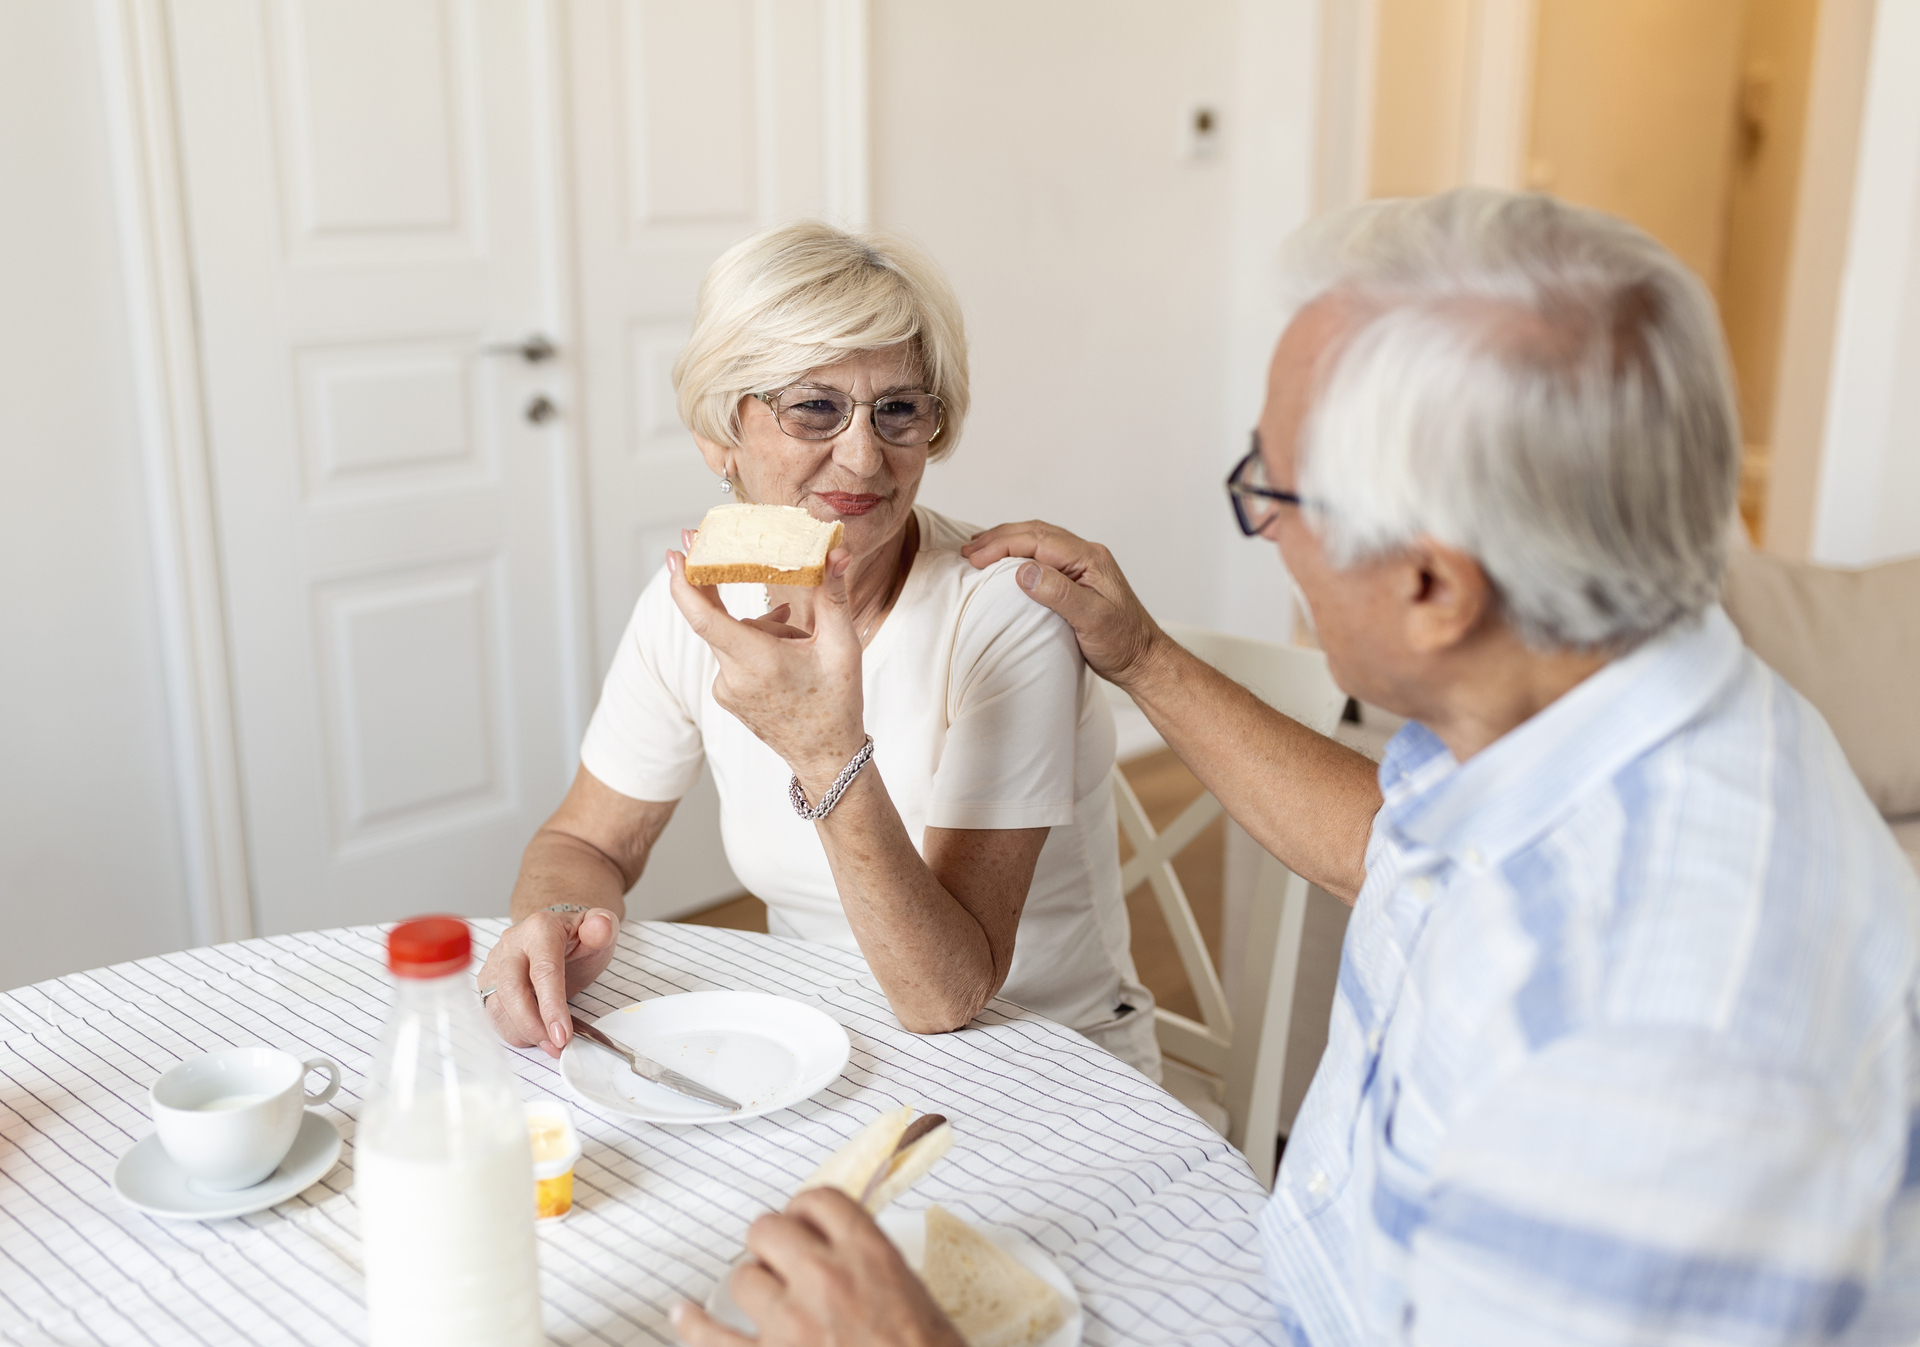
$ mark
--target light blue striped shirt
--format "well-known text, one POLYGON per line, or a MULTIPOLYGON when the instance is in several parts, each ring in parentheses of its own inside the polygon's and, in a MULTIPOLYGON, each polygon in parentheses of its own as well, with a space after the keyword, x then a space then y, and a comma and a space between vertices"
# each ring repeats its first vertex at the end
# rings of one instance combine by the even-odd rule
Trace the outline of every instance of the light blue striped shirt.
POLYGON ((1720 609, 1608 665, 1463 765, 1417 723, 1395 736, 1379 772, 1385 799, 1368 844, 1367 877, 1347 930, 1328 1047, 1292 1133, 1261 1233, 1276 1302, 1294 1341, 1327 1347, 1358 1343, 1912 1343, 1920 1339, 1920 885, 1816 711, 1748 651, 1720 609))

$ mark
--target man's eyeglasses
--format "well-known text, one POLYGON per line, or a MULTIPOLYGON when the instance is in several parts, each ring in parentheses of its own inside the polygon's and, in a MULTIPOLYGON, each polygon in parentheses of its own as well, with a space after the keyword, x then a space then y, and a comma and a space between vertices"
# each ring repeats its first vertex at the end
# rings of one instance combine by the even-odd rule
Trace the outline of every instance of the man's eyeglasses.
POLYGON ((944 407, 941 398, 925 392, 900 392, 887 394, 867 403, 839 390, 811 385, 796 385, 754 395, 771 409, 783 433, 806 442, 833 439, 849 425, 859 406, 870 407, 870 422, 880 439, 898 447, 926 446, 936 439, 943 427, 944 407))
POLYGON ((1255 430, 1250 451, 1234 468, 1226 483, 1240 529, 1249 537, 1261 536, 1278 515, 1280 505, 1302 506, 1306 503, 1298 494, 1269 486, 1266 480, 1259 435, 1255 430))

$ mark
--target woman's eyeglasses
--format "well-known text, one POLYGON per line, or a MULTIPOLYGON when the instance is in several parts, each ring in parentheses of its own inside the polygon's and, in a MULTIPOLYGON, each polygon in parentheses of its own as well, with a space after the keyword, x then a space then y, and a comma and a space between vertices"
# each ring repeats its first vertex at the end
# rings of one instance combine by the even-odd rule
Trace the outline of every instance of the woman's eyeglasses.
POLYGON ((808 441, 830 440, 841 433, 850 423, 859 406, 870 407, 870 422, 880 439, 898 447, 918 447, 930 444, 943 429, 943 402, 938 396, 922 392, 889 393, 867 403, 839 390, 809 385, 795 385, 754 395, 769 407, 782 431, 790 437, 808 441))
POLYGON ((1297 493, 1267 486, 1258 430, 1254 431, 1250 451, 1234 468, 1226 483, 1239 527, 1249 537, 1261 536, 1278 515, 1281 505, 1303 506, 1305 502, 1297 493))

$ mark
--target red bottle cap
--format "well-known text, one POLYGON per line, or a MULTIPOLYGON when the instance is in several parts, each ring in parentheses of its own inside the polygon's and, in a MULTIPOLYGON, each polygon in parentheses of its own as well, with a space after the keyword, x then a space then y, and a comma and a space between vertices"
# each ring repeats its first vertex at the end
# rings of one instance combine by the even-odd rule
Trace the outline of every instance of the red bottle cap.
POLYGON ((397 977, 434 978, 465 971, 471 960, 471 938, 469 928, 463 919, 454 916, 436 915, 409 919, 394 927, 388 936, 388 958, 390 971, 397 977))

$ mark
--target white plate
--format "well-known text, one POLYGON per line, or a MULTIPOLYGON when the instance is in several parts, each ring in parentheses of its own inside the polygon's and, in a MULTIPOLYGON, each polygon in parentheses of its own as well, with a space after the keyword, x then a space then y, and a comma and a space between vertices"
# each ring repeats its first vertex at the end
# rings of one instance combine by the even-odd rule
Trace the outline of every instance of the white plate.
POLYGON ((328 1119, 308 1109, 289 1153, 270 1177, 247 1189, 219 1192, 199 1188, 171 1160, 154 1133, 123 1154, 113 1174, 113 1187, 120 1197, 136 1209, 160 1218, 209 1220, 234 1217, 262 1210, 292 1198, 321 1179, 333 1168, 341 1148, 340 1136, 328 1119))
POLYGON ((602 1015, 594 1024, 609 1036, 645 1056, 742 1103, 734 1113, 635 1076, 618 1055, 576 1036, 560 1057, 563 1079, 580 1100, 624 1115, 666 1124, 706 1124, 751 1118, 799 1103, 829 1085, 845 1068, 852 1045, 843 1027, 818 1009, 784 997, 739 991, 705 991, 662 996, 602 1015))
MULTIPOLYGON (((994 1226, 973 1227, 1059 1293, 1069 1305, 1069 1316, 1059 1329, 1034 1347, 1078 1347, 1082 1337, 1084 1317, 1078 1294, 1056 1261, 1040 1246, 1020 1231, 994 1226)), ((925 1234, 924 1210, 903 1210, 896 1207, 883 1211, 876 1221, 898 1249, 910 1267, 919 1272, 924 1258, 925 1234)), ((716 1285, 704 1308, 722 1324, 753 1337, 756 1327, 732 1299, 730 1270, 716 1285)))

